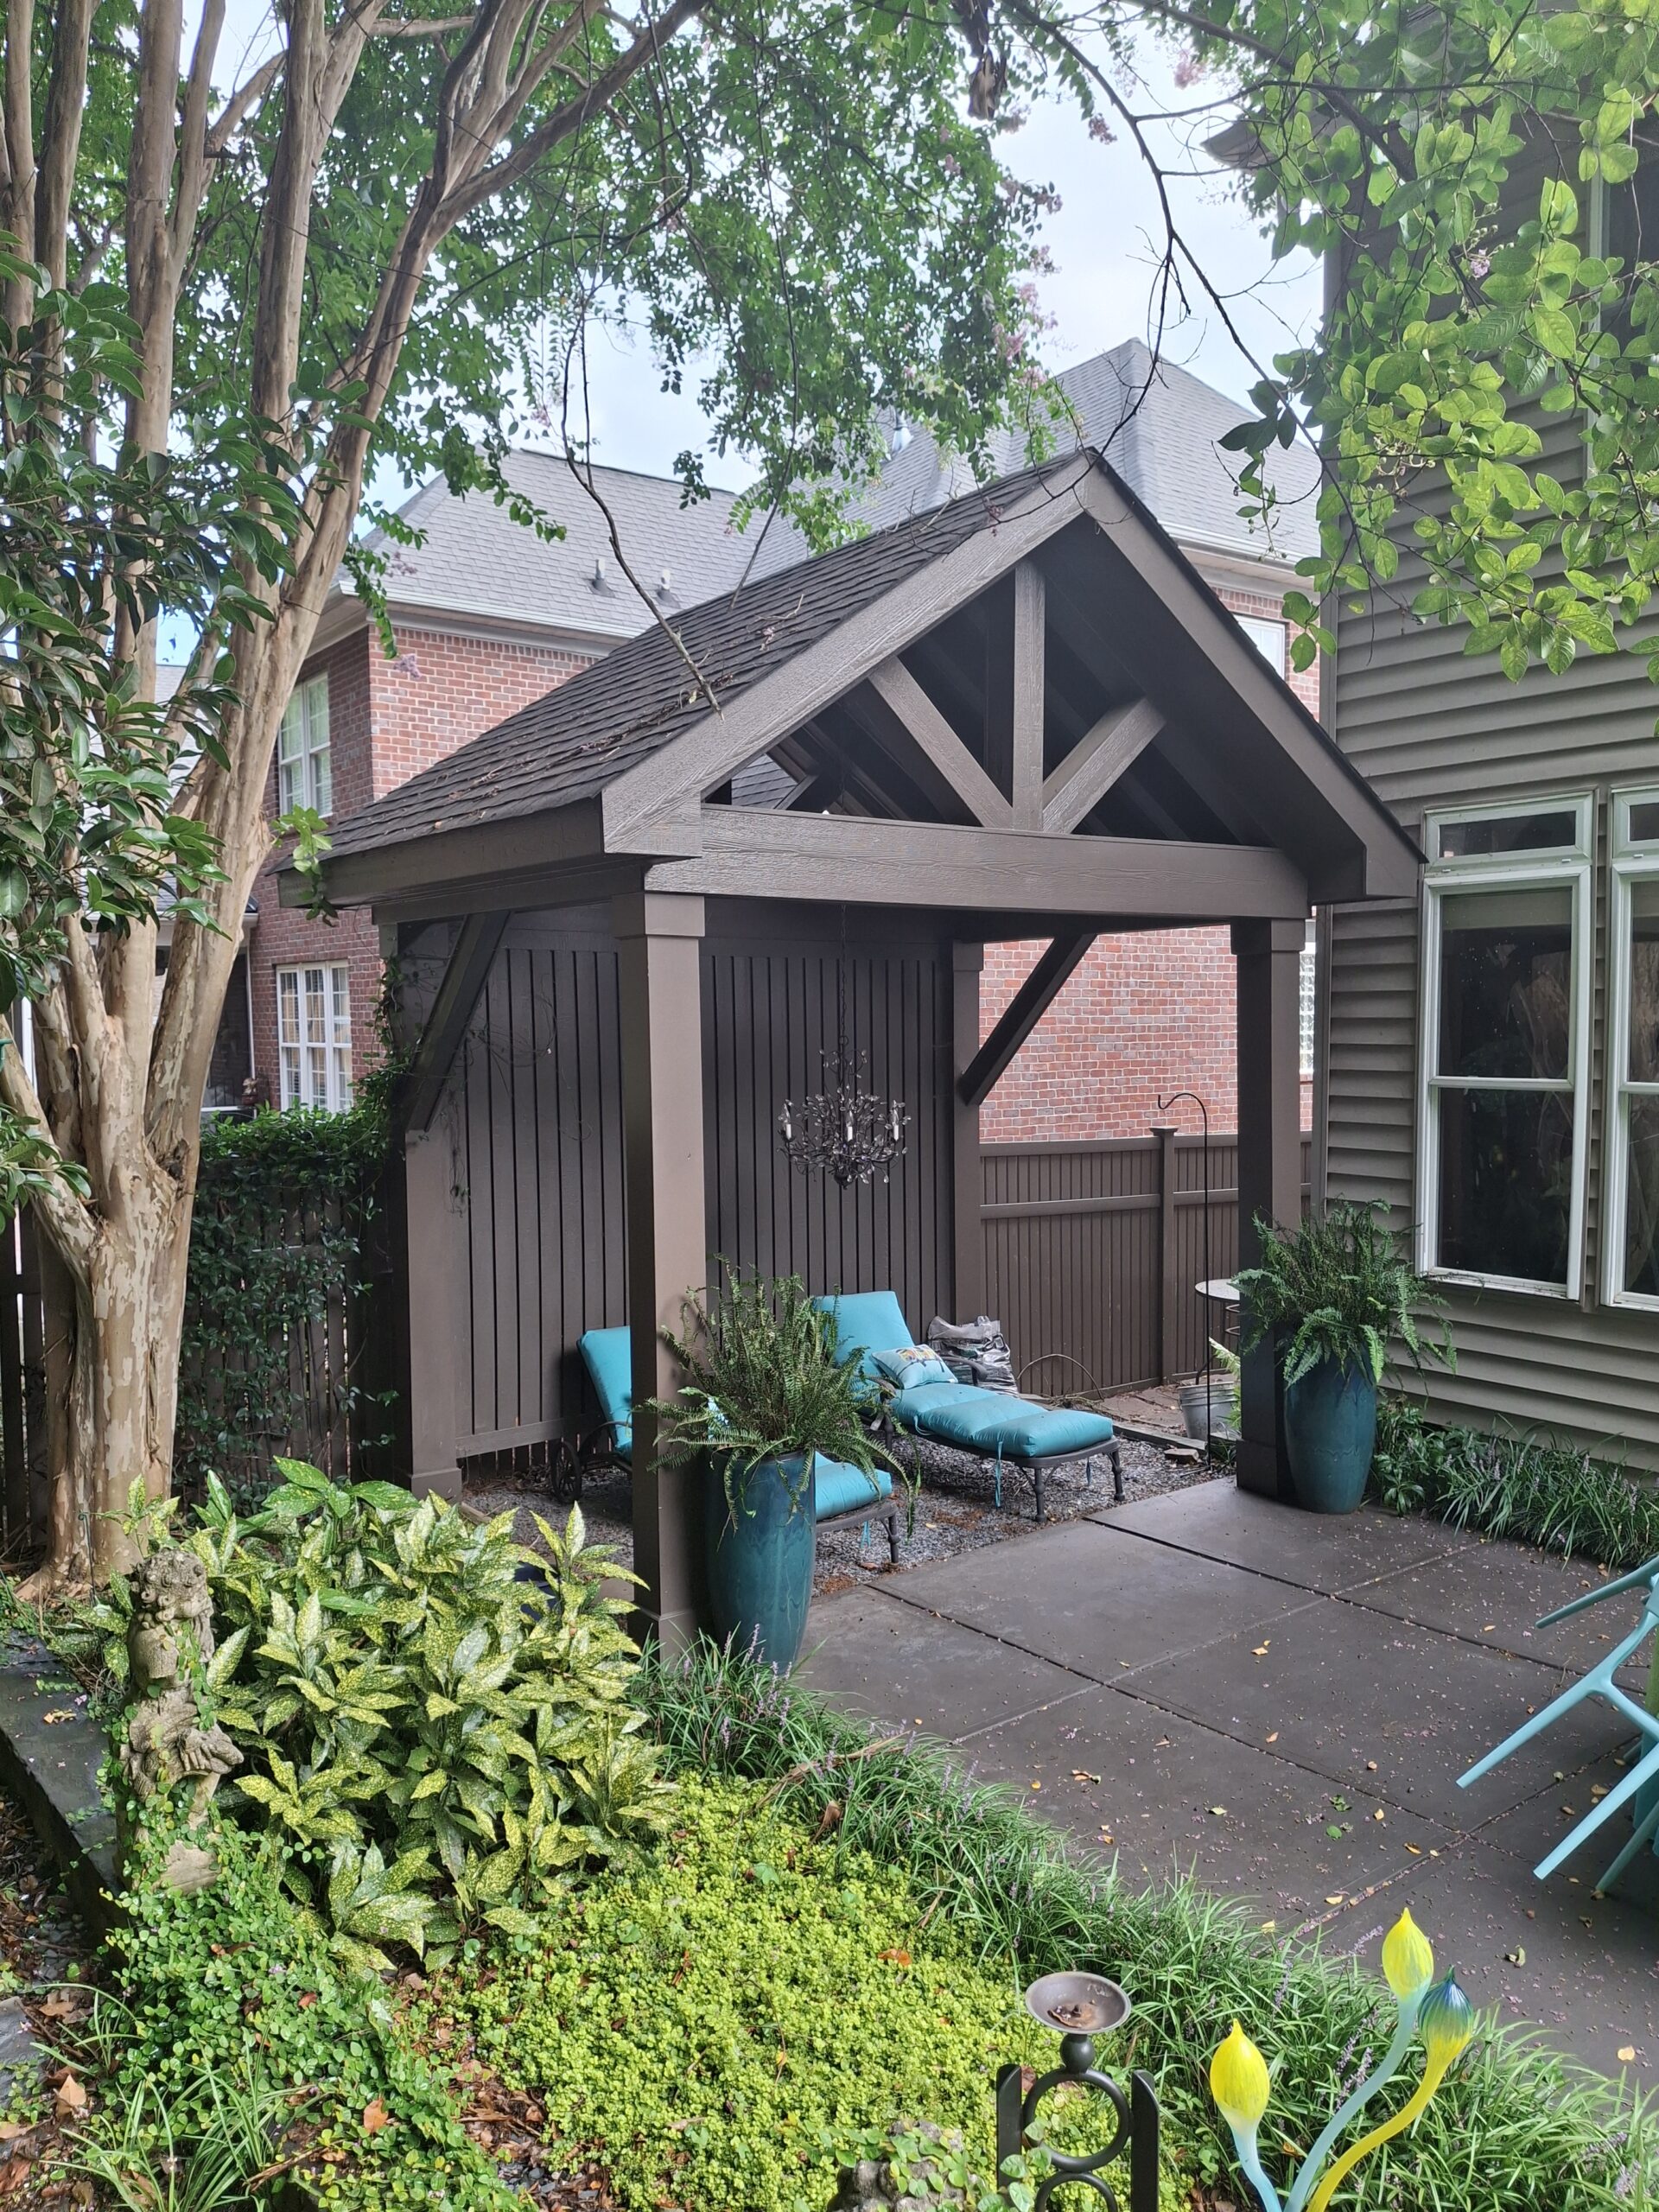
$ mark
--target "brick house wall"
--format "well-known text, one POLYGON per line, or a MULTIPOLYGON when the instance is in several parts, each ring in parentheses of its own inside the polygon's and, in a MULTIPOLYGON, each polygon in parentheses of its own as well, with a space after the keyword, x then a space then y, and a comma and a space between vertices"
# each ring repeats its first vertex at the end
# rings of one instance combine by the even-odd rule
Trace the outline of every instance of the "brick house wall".
MULTIPOLYGON (((334 811, 340 818, 356 812, 575 673, 593 657, 588 653, 518 641, 472 638, 401 623, 395 627, 397 656, 389 659, 366 625, 307 660, 300 681, 327 676, 334 811)), ((275 849, 255 884, 258 915, 251 942, 254 1050, 257 1074, 274 1103, 279 1100, 276 977, 278 969, 308 963, 348 967, 354 1073, 372 1065, 377 1046, 374 1020, 382 970, 377 928, 366 909, 345 909, 330 923, 280 906, 275 872, 288 855, 286 846, 275 849)), ((273 761, 264 797, 267 820, 278 813, 276 768, 273 761)))
MULTIPOLYGON (((1212 1131, 1236 1128, 1235 963, 1225 927, 1137 933, 1097 939, 981 1110, 983 1141, 1033 1142, 1143 1135, 1154 1122, 1166 1119, 1196 1132, 1202 1118, 1188 1102, 1161 1116, 1155 1101, 1179 1090, 1193 1090, 1207 1103, 1212 1131)), ((982 984, 982 1031, 986 1036, 1045 949, 1041 941, 988 944, 982 984)), ((1275 621, 1282 618, 1279 594, 1219 586, 1218 596, 1235 614, 1275 621)), ((1293 690, 1316 715, 1319 706, 1318 664, 1306 672, 1287 675, 1293 690)), ((1312 1126, 1312 1080, 1302 1084, 1302 1127, 1312 1126)))

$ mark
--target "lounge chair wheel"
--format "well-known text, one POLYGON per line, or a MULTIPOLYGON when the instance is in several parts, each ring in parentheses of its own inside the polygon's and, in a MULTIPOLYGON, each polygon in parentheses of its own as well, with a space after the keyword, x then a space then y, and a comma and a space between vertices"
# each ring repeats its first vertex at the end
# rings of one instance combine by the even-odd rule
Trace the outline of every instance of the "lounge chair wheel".
POLYGON ((556 1447, 550 1469, 550 1486, 554 1500, 563 1504, 580 1502, 584 1486, 584 1471, 578 1449, 569 1439, 560 1439, 556 1447))

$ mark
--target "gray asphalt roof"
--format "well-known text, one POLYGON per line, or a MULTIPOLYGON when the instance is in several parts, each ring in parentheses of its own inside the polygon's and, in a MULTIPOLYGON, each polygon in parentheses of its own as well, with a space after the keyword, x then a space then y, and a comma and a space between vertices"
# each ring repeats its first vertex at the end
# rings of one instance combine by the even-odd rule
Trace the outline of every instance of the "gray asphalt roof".
MULTIPOLYGON (((1178 365, 1155 358, 1141 340, 1131 340, 1060 372, 1056 380, 1075 418, 1053 426, 1057 451, 1086 446, 1100 452, 1178 543, 1292 563, 1317 549, 1318 461, 1305 447, 1275 452, 1267 474, 1282 504, 1269 534, 1240 517, 1236 477, 1240 458, 1220 448, 1220 436, 1248 416, 1249 410, 1178 365)), ((870 527, 878 528, 958 496, 976 480, 967 461, 944 454, 928 435, 918 432, 892 456, 879 483, 853 510, 870 527)), ((997 477, 1027 467, 1030 454, 1024 432, 1008 429, 991 441, 989 461, 997 477)), ((756 566, 780 566, 800 556, 799 540, 775 526, 756 566)))
MULTIPOLYGON (((548 810, 593 797, 635 763, 665 746, 710 712, 707 698, 671 637, 657 626, 614 649, 518 713, 333 830, 332 850, 336 856, 368 851, 420 836, 548 810)), ((898 522, 876 533, 795 566, 753 579, 741 591, 723 589, 674 620, 686 652, 722 704, 779 667, 909 576, 989 524, 1051 472, 1076 473, 1068 456, 898 522)))
MULTIPOLYGON (((560 454, 521 448, 510 454, 503 467, 509 483, 566 531, 563 539, 546 542, 483 493, 453 497, 442 476, 420 489, 399 512, 425 535, 423 544, 408 547, 376 531, 365 542, 387 556, 387 596, 405 607, 452 615, 466 613, 603 637, 632 637, 653 619, 614 557, 607 517, 560 454)), ((673 617, 740 580, 754 545, 728 523, 735 494, 723 491, 687 507, 677 480, 595 467, 594 486, 613 520, 630 567, 661 612, 673 617)))

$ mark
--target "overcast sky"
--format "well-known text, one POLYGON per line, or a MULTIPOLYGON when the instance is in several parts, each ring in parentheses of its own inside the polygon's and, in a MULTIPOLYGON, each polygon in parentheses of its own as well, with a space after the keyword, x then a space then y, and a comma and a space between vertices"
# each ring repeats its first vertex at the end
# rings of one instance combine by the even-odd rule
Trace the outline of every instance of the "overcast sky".
MULTIPOLYGON (((1142 81, 1123 87, 1138 110, 1158 110, 1180 118, 1152 128, 1160 161, 1183 172, 1170 188, 1175 220, 1227 305, 1225 315, 1192 283, 1192 316, 1165 327, 1164 353, 1220 388, 1243 398, 1255 373, 1225 326, 1232 320, 1249 349, 1263 361, 1311 333, 1320 298, 1318 271, 1303 255, 1274 269, 1255 220, 1234 196, 1200 143, 1226 120, 1216 85, 1176 86, 1172 62, 1155 54, 1144 60, 1142 81)), ((1046 232, 1055 272, 1041 280, 1044 308, 1054 324, 1046 339, 1046 366, 1058 370, 1135 336, 1151 339, 1152 288, 1164 236, 1154 181, 1125 133, 1110 144, 1091 138, 1073 111, 1056 105, 1038 109, 1010 144, 1010 165, 1030 182, 1052 183, 1061 200, 1046 232)), ((707 428, 692 396, 664 396, 643 342, 632 346, 604 333, 590 341, 589 378, 594 457, 616 467, 667 473, 682 448, 702 444, 707 428)), ((741 461, 730 456, 709 467, 710 481, 735 486, 743 479, 741 461)))

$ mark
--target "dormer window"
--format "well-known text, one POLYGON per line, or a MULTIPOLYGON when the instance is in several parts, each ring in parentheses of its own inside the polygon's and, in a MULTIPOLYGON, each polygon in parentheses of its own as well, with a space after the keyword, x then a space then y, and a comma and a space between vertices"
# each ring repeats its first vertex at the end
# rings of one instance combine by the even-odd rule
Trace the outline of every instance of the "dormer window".
POLYGON ((278 812, 284 815, 299 807, 309 808, 323 817, 332 813, 332 779, 327 677, 322 674, 296 686, 283 717, 278 741, 278 812))

